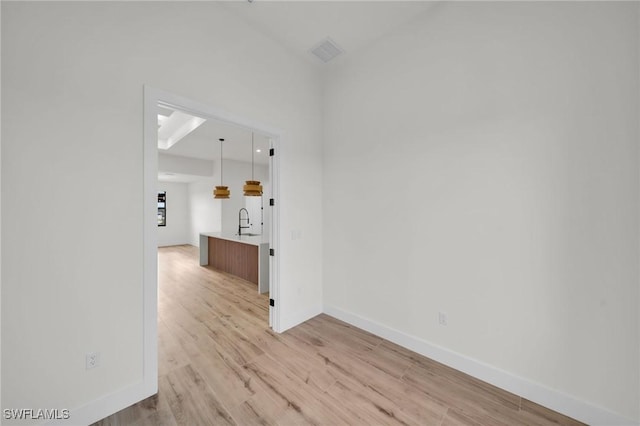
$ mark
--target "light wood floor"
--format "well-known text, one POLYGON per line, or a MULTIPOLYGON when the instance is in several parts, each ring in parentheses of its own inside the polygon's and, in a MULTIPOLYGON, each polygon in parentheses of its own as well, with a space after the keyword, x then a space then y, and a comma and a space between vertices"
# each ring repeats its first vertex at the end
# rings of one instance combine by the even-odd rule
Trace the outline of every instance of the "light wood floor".
POLYGON ((190 245, 159 249, 159 394, 100 421, 96 425, 329 425, 381 425, 394 424, 448 426, 459 425, 575 425, 580 423, 480 381, 326 315, 320 315, 282 334, 275 334, 268 327, 268 297, 258 294, 255 285, 229 275, 198 266, 198 250, 190 245))

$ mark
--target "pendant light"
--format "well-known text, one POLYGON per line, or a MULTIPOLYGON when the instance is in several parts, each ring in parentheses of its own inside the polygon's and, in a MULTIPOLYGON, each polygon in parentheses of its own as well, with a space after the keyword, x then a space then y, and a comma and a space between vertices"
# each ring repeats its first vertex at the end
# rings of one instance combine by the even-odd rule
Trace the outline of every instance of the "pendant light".
POLYGON ((216 186, 213 192, 215 199, 229 199, 230 192, 227 186, 223 186, 223 164, 222 157, 223 152, 222 147, 224 139, 219 139, 220 143, 220 175, 221 177, 220 182, 220 186, 216 186))
POLYGON ((244 195, 247 196, 261 196, 263 192, 259 181, 254 180, 254 134, 252 131, 252 179, 247 181, 243 187, 244 195))

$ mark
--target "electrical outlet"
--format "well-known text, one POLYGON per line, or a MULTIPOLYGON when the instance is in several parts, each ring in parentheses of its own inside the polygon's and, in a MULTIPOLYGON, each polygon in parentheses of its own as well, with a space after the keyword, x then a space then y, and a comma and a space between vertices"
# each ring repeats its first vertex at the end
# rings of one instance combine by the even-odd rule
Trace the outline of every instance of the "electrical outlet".
POLYGON ((438 315, 438 321, 439 325, 443 326, 447 326, 447 314, 443 312, 439 312, 438 315))
POLYGON ((100 354, 96 352, 92 352, 94 353, 87 353, 86 356, 86 369, 92 369, 99 366, 100 364, 100 354))

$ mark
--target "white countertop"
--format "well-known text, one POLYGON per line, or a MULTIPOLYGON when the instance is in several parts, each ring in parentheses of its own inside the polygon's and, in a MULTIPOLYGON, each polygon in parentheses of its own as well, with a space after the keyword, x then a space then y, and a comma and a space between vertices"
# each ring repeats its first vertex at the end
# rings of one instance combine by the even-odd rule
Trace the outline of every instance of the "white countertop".
POLYGON ((230 234, 225 234, 218 232, 201 232, 200 235, 208 237, 223 239, 231 241, 239 242, 251 245, 258 246, 265 244, 269 244, 268 238, 264 235, 254 236, 247 236, 243 235, 241 236, 230 234))

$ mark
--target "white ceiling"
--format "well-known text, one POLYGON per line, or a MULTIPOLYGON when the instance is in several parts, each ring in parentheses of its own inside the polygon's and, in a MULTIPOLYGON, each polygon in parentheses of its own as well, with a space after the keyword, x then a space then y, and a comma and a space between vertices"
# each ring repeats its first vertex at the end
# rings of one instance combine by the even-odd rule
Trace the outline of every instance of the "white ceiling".
POLYGON ((169 111, 163 114, 162 111, 158 114, 158 148, 166 150, 179 141, 198 127, 205 122, 205 119, 198 117, 179 111, 164 110, 169 111))
MULTIPOLYGON (((269 138, 259 133, 254 133, 252 142, 252 132, 242 127, 232 125, 216 120, 209 119, 179 139, 174 137, 175 126, 165 126, 170 120, 165 120, 159 127, 158 153, 213 161, 217 164, 220 160, 220 138, 224 139, 222 155, 223 160, 232 160, 246 162, 254 161, 256 165, 268 165, 270 142, 269 138), (174 139, 178 140, 167 149, 159 149, 166 146, 165 139, 174 139)), ((190 175, 178 173, 169 173, 160 170, 158 177, 160 181, 173 182, 192 182, 203 179, 203 176, 190 175)), ((184 122, 194 117, 181 111, 173 111, 159 106, 160 114, 171 117, 175 115, 184 122)))
POLYGON ((162 182, 188 183, 195 182, 203 180, 203 176, 192 175, 179 173, 174 173, 160 172, 158 175, 158 180, 162 182))
MULTIPOLYGON (((223 160, 232 160, 248 162, 252 162, 252 135, 251 131, 241 127, 231 125, 215 120, 206 120, 205 122, 168 149, 159 151, 165 154, 217 161, 220 159, 220 138, 226 139, 223 143, 223 160)), ((268 164, 269 139, 262 134, 254 133, 254 159, 256 164, 268 164), (255 152, 258 148, 262 152, 255 152)))
POLYGON ((293 53, 309 61, 322 65, 322 61, 309 53, 312 48, 328 37, 346 52, 336 58, 335 62, 372 43, 426 11, 436 2, 426 1, 255 1, 220 2, 220 4, 246 21, 254 28, 283 45, 293 53))
MULTIPOLYGON (((277 1, 255 0, 253 2, 243 1, 222 1, 218 4, 248 23, 255 29, 282 45, 292 53, 304 60, 321 67, 325 64, 309 51, 328 38, 345 51, 330 63, 336 63, 343 60, 353 53, 375 42, 428 10, 437 2, 429 1, 353 1, 277 1)), ((219 138, 225 138, 223 158, 241 161, 251 161, 251 131, 214 120, 208 120, 167 150, 159 150, 166 154, 218 161, 220 157, 219 138)), ((255 149, 261 149, 260 153, 253 152, 255 164, 268 164, 269 138, 255 133, 254 138, 255 149)), ((195 176, 160 176, 161 180, 186 182, 196 180, 195 176)))

